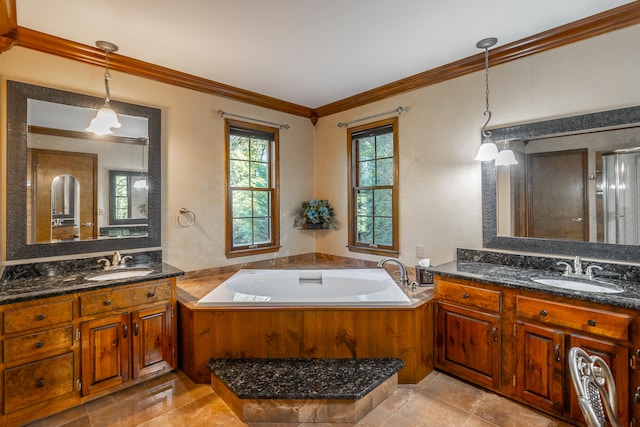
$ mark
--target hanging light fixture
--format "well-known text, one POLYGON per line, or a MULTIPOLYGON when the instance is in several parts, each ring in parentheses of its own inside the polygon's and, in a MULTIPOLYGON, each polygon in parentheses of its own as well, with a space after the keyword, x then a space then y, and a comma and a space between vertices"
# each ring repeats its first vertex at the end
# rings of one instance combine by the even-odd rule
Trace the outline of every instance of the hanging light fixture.
POLYGON ((514 153, 509 147, 509 141, 504 140, 506 141, 502 141, 502 149, 500 150, 495 158, 495 166, 505 166, 514 165, 518 163, 515 157, 514 153))
POLYGON ((106 56, 105 63, 105 67, 106 67, 104 76, 105 80, 105 89, 106 93, 104 106, 99 110, 95 118, 91 120, 89 127, 85 130, 92 132, 98 135, 112 134, 112 128, 120 128, 121 126, 115 112, 110 106, 110 100, 109 81, 111 78, 109 71, 109 54, 118 50, 118 46, 112 43, 104 41, 97 41, 96 46, 100 49, 105 52, 106 56))
POLYGON ((498 149, 495 143, 490 140, 491 132, 485 129, 486 128, 491 118, 491 112, 489 108, 489 76, 488 49, 497 43, 497 38, 492 37, 490 38, 486 38, 481 40, 476 43, 476 48, 484 49, 485 53, 485 92, 486 108, 483 115, 488 116, 482 128, 483 141, 475 158, 475 160, 482 161, 487 161, 494 160, 498 154, 498 149))

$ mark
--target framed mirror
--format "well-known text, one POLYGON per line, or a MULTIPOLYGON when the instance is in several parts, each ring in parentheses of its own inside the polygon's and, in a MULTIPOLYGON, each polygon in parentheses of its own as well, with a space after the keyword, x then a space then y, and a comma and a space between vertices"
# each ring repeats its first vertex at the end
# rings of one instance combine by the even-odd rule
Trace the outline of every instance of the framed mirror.
POLYGON ((610 259, 638 261, 640 254, 640 160, 640 106, 620 109, 493 129, 491 139, 501 147, 507 143, 517 156, 518 165, 496 167, 494 162, 482 162, 483 224, 483 247, 520 251, 584 256, 610 259))
POLYGON ((123 126, 111 135, 99 136, 85 131, 89 121, 103 104, 105 99, 7 80, 7 172, 6 259, 11 260, 128 249, 158 247, 161 243, 161 180, 160 145, 161 113, 158 109, 132 104, 110 101, 123 126), (131 208, 145 213, 121 218, 117 222, 110 214, 112 201, 110 187, 111 171, 124 171, 144 177, 144 188, 128 188, 127 202, 137 204, 131 208))

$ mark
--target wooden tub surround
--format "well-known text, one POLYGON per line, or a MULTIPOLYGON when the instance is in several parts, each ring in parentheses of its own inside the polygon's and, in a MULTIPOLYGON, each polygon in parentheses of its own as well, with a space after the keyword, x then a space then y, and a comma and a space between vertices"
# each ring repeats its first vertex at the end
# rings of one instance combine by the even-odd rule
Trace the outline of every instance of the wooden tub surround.
POLYGON ((411 306, 370 308, 327 307, 200 307, 196 305, 198 299, 223 282, 230 274, 190 280, 182 280, 178 283, 179 349, 179 368, 196 383, 210 383, 211 371, 206 367, 210 359, 233 358, 400 358, 405 365, 398 373, 398 383, 417 383, 433 370, 433 311, 432 300, 433 292, 431 288, 421 288, 412 296, 415 302, 411 306))

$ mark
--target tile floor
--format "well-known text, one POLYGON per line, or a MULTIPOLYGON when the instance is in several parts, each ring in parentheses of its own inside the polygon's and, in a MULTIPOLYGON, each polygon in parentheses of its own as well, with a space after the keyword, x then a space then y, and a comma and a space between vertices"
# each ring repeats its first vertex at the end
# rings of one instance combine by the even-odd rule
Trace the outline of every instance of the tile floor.
MULTIPOLYGON (((107 426, 128 427, 137 426, 152 427, 169 426, 174 427, 219 426, 230 427, 240 426, 269 427, 327 427, 332 424, 283 424, 264 423, 246 424, 240 421, 207 384, 195 384, 179 370, 151 380, 144 383, 33 423, 28 427, 86 427, 107 426)), ((476 388, 442 373, 433 372, 417 385, 400 385, 393 394, 356 424, 339 424, 345 427, 397 427, 440 426, 490 427, 501 426, 518 427, 523 426, 540 427, 547 426, 566 427, 570 425, 532 410, 491 393, 476 388)))

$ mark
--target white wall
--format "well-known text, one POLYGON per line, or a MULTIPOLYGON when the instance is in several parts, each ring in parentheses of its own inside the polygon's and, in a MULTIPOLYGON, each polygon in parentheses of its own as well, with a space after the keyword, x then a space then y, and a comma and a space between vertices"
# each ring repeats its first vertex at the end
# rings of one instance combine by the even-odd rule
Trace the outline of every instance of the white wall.
MULTIPOLYGON (((110 85, 112 99, 154 107, 162 110, 162 248, 165 261, 184 270, 189 271, 255 260, 314 252, 313 235, 294 230, 290 211, 302 200, 313 197, 313 149, 314 145, 313 124, 307 119, 112 71, 112 79, 110 85), (221 109, 228 112, 278 123, 288 123, 292 128, 280 130, 281 241, 282 249, 276 253, 238 259, 226 259, 224 250, 224 122, 216 112, 221 109), (197 215, 197 222, 191 228, 180 228, 175 221, 179 211, 183 207, 191 210, 197 215)), ((6 79, 14 80, 102 97, 104 96, 104 69, 18 47, 0 55, 0 75, 3 95, 6 79)), ((6 155, 6 115, 2 114, 0 119, 2 164, 0 179, 2 190, 1 216, 4 236, 6 155)), ((2 95, 3 112, 6 104, 2 95)))
MULTIPOLYGON (((484 122, 485 96, 484 75, 482 71, 327 117, 321 118, 316 126, 316 195, 330 200, 336 207, 340 219, 345 223, 347 208, 347 145, 345 128, 338 128, 335 124, 392 110, 399 106, 408 107, 408 111, 401 115, 399 124, 400 174, 400 258, 409 265, 416 264, 415 245, 424 245, 426 255, 436 264, 454 259, 456 247, 482 248, 481 174, 480 163, 473 160, 480 143, 480 130, 484 122)), ((640 104, 640 56, 637 45, 640 38, 640 24, 587 40, 490 68, 490 104, 493 117, 489 127, 495 127, 630 106, 640 104)), ((317 252, 374 260, 378 257, 349 252, 347 248, 347 226, 337 232, 319 234, 316 243, 317 252)))

